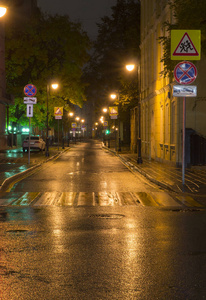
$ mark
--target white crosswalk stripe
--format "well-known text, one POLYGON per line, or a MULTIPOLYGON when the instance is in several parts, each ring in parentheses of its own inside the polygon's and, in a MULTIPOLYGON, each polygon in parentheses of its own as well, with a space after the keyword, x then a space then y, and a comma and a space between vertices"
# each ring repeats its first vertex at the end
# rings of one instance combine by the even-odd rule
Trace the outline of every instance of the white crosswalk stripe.
POLYGON ((72 206, 76 207, 89 206, 120 206, 139 205, 157 207, 169 207, 173 208, 175 207, 179 208, 183 206, 186 207, 192 207, 203 208, 204 206, 195 200, 191 197, 183 197, 177 196, 173 198, 165 192, 155 192, 151 193, 141 192, 108 192, 104 191, 96 193, 96 192, 87 193, 87 192, 55 192, 28 192, 24 193, 10 192, 6 192, 0 195, 0 206, 32 206, 36 207, 57 206, 72 206))

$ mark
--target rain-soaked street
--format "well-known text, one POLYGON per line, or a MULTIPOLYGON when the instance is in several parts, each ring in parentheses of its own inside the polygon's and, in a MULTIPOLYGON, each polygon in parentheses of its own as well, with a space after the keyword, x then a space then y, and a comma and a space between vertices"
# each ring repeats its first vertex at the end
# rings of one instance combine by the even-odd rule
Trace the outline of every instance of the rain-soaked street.
POLYGON ((173 193, 168 193, 154 185, 122 163, 118 157, 102 149, 100 143, 90 142, 75 145, 59 157, 44 164, 19 181, 0 194, 0 282, 0 299, 101 299, 206 299, 205 271, 206 267, 206 209, 181 209, 185 204, 180 201, 181 197, 173 193))

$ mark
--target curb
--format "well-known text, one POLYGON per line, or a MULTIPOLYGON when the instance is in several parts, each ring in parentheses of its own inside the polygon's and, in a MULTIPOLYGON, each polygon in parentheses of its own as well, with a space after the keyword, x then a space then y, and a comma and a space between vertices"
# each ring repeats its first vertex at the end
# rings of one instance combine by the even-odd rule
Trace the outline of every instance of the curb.
POLYGON ((149 174, 144 171, 135 164, 128 160, 123 158, 120 154, 113 150, 111 150, 108 148, 102 143, 102 148, 103 148, 109 151, 115 155, 115 156, 119 157, 121 161, 125 163, 128 168, 133 171, 133 169, 138 172, 146 178, 157 185, 163 188, 176 193, 170 186, 159 181, 150 176, 149 174))
POLYGON ((27 174, 28 174, 42 165, 59 156, 63 153, 69 150, 70 149, 65 149, 65 150, 59 153, 55 154, 44 161, 33 166, 29 168, 28 169, 14 175, 10 177, 5 179, 0 186, 0 191, 5 191, 12 182, 16 180, 15 179, 23 177, 27 174))

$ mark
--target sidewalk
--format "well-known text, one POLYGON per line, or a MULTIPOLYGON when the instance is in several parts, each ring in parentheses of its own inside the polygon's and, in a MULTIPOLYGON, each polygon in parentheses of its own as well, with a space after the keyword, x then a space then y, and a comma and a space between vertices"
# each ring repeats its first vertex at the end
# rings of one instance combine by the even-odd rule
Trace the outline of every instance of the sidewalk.
POLYGON ((0 189, 2 188, 3 184, 7 184, 18 176, 24 175, 25 173, 30 171, 44 163, 54 158, 59 155, 62 151, 66 151, 69 147, 65 147, 65 149, 60 148, 59 146, 59 150, 57 146, 53 146, 49 148, 49 157, 45 157, 45 152, 37 151, 31 151, 30 156, 30 164, 28 164, 28 153, 23 153, 22 148, 10 148, 2 150, 0 150, 0 189))
POLYGON ((182 168, 180 168, 162 163, 156 161, 143 158, 143 163, 138 165, 137 160, 137 154, 131 154, 129 150, 123 147, 121 152, 116 152, 114 148, 108 148, 103 145, 103 149, 104 148, 120 157, 121 160, 133 170, 137 171, 143 175, 151 181, 160 186, 174 192, 182 192, 195 194, 202 195, 206 196, 206 166, 195 166, 191 168, 187 168, 185 171, 185 186, 182 185, 182 168))

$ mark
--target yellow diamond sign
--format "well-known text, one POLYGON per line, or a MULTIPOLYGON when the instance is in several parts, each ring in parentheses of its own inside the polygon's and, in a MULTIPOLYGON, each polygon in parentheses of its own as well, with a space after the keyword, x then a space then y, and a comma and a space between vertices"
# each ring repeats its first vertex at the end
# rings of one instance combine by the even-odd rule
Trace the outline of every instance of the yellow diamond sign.
POLYGON ((200 60, 201 56, 201 31, 199 30, 171 30, 171 60, 200 60))

